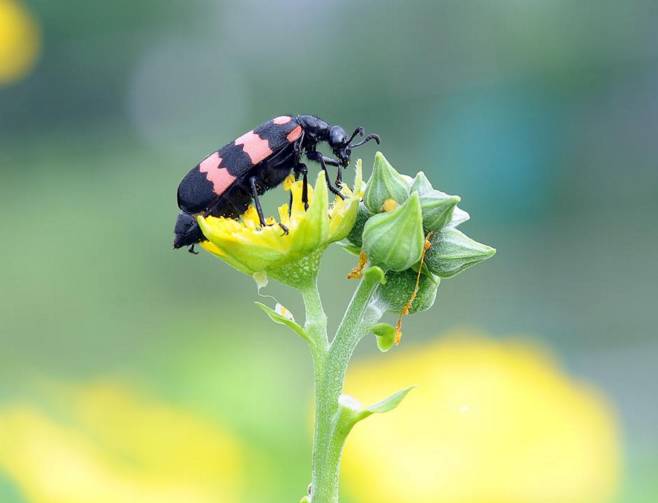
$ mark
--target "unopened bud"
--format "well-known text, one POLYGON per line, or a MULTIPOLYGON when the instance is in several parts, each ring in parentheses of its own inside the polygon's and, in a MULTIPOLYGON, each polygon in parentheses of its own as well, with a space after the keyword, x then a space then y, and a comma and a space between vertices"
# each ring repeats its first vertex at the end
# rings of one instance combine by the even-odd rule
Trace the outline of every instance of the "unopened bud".
POLYGON ((439 278, 424 273, 419 276, 417 272, 412 269, 408 269, 400 272, 388 272, 386 275, 386 283, 380 286, 378 290, 378 300, 386 306, 386 310, 391 312, 400 313, 407 307, 409 307, 409 314, 425 311, 431 307, 435 301, 438 287, 440 282, 439 278), (407 306, 409 299, 414 295, 417 279, 418 281, 418 290, 417 290, 411 306, 407 306))
POLYGON ((495 249, 473 240, 457 229, 447 227, 429 237, 431 246, 427 252, 424 261, 430 271, 442 278, 450 278, 471 267, 491 257, 496 253, 495 249))
POLYGON ((445 226, 451 219, 454 209, 461 199, 459 196, 455 196, 449 195, 437 190, 432 189, 420 197, 421 208, 423 215, 423 227, 428 232, 434 232, 439 230, 445 226))
POLYGON ((409 268, 420 260, 425 240, 422 223, 422 213, 418 194, 413 194, 405 203, 390 212, 380 213, 371 217, 365 225, 363 233, 363 248, 372 264, 380 267, 385 270, 401 271, 409 268))
POLYGON ((398 203, 402 204, 409 196, 409 186, 402 177, 391 165, 386 159, 381 152, 377 152, 374 163, 372 175, 368 183, 363 199, 365 206, 373 213, 379 213, 387 199, 392 199, 398 203))

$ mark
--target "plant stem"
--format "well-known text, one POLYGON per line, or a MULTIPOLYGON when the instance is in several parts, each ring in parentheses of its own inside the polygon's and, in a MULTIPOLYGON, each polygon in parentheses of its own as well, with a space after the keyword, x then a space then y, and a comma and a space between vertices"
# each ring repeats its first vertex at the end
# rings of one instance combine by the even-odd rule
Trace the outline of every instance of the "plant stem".
POLYGON ((323 342, 314 353, 315 401, 315 428, 313 454, 312 483, 312 503, 338 503, 338 497, 340 460, 344 443, 349 430, 342 431, 338 421, 340 413, 339 398, 342 391, 345 374, 351 357, 359 341, 367 332, 367 327, 382 315, 379 311, 369 306, 373 294, 379 283, 379 278, 374 275, 365 275, 354 294, 332 343, 328 344, 326 336, 326 317, 322 308, 316 285, 303 291, 304 300, 307 311, 306 327, 308 331, 315 330, 324 333, 323 342))

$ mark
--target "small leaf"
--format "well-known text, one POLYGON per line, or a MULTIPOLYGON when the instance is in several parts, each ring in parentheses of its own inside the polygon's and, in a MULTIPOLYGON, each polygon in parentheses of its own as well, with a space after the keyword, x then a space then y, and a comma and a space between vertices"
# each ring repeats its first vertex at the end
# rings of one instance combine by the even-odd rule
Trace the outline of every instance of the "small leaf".
POLYGON ((259 302, 255 302, 255 303, 274 323, 286 326, 292 330, 298 335, 310 343, 314 342, 312 340, 301 326, 291 319, 278 313, 265 304, 259 302))
POLYGON ((393 347, 395 342, 396 332, 395 328, 389 324, 385 323, 379 323, 369 328, 371 329, 369 330, 376 336, 378 349, 382 352, 387 352, 393 347))
POLYGON ((380 267, 376 266, 371 266, 363 271, 363 275, 366 280, 371 281, 375 281, 382 284, 386 283, 385 275, 384 271, 380 267))
POLYGON ((410 386, 396 392, 383 400, 372 405, 363 410, 360 414, 359 421, 376 413, 385 413, 395 409, 415 386, 410 386))

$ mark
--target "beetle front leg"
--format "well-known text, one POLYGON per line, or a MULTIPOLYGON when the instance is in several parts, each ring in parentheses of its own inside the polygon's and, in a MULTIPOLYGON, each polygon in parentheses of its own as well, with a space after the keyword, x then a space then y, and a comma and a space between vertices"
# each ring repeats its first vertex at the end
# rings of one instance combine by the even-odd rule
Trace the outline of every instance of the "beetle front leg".
POLYGON ((320 163, 322 168, 325 173, 327 186, 331 192, 342 199, 346 199, 341 192, 331 184, 327 167, 327 164, 339 166, 338 161, 328 158, 316 151, 307 153, 307 157, 311 160, 316 161, 320 163))
POLYGON ((342 188, 342 167, 341 163, 337 160, 323 155, 322 158, 326 165, 335 166, 337 167, 337 174, 335 182, 335 186, 338 188, 342 188))

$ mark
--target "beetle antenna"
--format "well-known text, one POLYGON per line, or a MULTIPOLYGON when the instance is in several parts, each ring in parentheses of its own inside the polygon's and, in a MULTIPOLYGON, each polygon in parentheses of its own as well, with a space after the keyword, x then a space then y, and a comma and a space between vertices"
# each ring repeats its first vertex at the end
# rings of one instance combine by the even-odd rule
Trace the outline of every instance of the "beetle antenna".
POLYGON ((366 143, 371 140, 375 140, 377 144, 380 144, 380 139, 379 135, 375 134, 369 134, 360 142, 349 146, 352 148, 358 147, 366 143))
POLYGON ((357 127, 359 128, 356 128, 349 139, 346 143, 348 146, 357 135, 362 136, 363 136, 364 132, 364 129, 361 127, 357 127))

